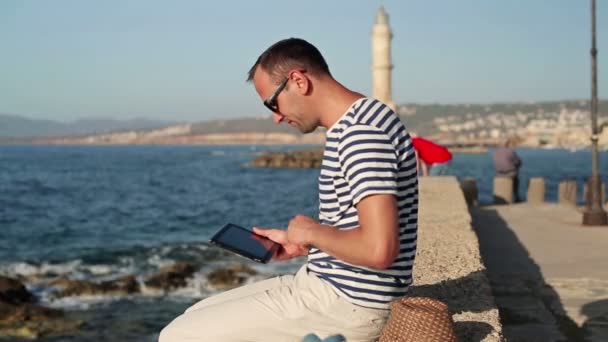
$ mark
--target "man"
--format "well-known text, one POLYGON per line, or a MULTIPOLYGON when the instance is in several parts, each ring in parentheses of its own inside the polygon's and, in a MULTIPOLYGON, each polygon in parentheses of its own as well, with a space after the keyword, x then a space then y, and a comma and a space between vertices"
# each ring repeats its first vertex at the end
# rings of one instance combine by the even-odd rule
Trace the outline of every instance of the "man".
POLYGON ((431 141, 420 137, 413 137, 412 139, 413 145, 416 151, 419 167, 421 169, 424 176, 432 175, 433 176, 445 175, 447 171, 448 165, 452 158, 452 155, 447 148, 431 141))
POLYGON ((311 44, 301 39, 291 38, 276 42, 260 56, 249 72, 248 81, 252 81, 265 106, 271 110, 276 123, 286 122, 304 133, 313 132, 319 125, 327 129, 324 157, 319 178, 319 221, 298 214, 289 223, 287 230, 253 228, 256 232, 282 245, 272 259, 283 260, 308 254, 308 262, 294 275, 285 275, 242 287, 202 300, 188 309, 161 332, 160 341, 301 341, 306 334, 313 333, 322 338, 340 333, 349 341, 371 341, 378 338, 388 315, 389 303, 405 294, 411 281, 417 234, 418 189, 415 153, 408 133, 396 114, 385 104, 348 89, 333 78, 321 53, 311 44))
POLYGON ((496 175, 506 177, 512 178, 514 200, 515 202, 519 201, 518 191, 519 183, 518 174, 523 162, 511 147, 511 140, 507 139, 502 145, 497 147, 493 155, 493 159, 496 175))

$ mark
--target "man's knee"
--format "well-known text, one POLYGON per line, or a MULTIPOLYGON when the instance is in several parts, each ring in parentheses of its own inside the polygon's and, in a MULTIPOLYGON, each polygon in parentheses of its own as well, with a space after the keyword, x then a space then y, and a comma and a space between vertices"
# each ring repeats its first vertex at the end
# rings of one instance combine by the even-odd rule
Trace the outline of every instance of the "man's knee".
POLYGON ((172 335, 172 333, 170 329, 170 325, 169 325, 164 328, 161 331, 159 335, 158 342, 165 342, 174 341, 174 340, 171 335, 172 335))
POLYGON ((195 310, 194 312, 186 313, 179 316, 161 330, 158 342, 207 341, 211 342, 225 340, 224 336, 226 333, 226 327, 209 320, 209 316, 205 315, 200 315, 203 313, 199 310, 195 310))
POLYGON ((173 321, 162 329, 160 333, 158 341, 161 342, 166 342, 177 341, 180 339, 177 335, 177 328, 176 330, 174 323, 173 325, 173 321))
POLYGON ((191 341, 192 336, 188 336, 189 331, 191 333, 196 330, 189 326, 185 315, 180 315, 171 322, 161 330, 159 337, 159 342, 176 342, 183 341, 189 338, 191 341))

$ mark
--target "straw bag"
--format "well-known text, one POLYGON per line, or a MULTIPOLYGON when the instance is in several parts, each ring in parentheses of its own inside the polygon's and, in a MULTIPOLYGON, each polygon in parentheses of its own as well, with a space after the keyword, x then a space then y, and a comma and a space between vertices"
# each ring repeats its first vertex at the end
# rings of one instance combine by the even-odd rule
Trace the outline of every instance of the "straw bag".
POLYGON ((447 305, 435 299, 424 297, 409 297, 393 301, 391 304, 391 310, 390 315, 379 339, 380 342, 431 342, 435 341, 448 342, 457 342, 453 321, 448 309, 447 305))

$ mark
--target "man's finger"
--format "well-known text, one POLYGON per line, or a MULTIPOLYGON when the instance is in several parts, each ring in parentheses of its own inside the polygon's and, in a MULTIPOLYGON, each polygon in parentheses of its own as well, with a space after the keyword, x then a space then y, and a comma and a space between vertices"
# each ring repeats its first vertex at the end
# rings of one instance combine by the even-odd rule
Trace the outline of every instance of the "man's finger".
POLYGON ((253 230, 256 234, 268 237, 268 236, 270 233, 271 232, 265 229, 261 229, 257 227, 253 227, 253 230))
POLYGON ((255 233, 266 237, 273 241, 274 241, 281 244, 285 243, 287 241, 286 236, 286 232, 283 231, 278 229, 262 229, 255 227, 253 229, 255 233))

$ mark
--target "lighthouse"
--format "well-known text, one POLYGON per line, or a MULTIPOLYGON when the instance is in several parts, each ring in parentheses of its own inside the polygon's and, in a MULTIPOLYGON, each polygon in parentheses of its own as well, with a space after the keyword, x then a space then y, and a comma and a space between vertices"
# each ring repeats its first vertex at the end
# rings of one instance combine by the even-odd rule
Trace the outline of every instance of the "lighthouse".
POLYGON ((396 104, 392 101, 391 86, 391 71, 393 67, 391 60, 391 46, 392 32, 389 23, 388 16, 382 6, 377 13, 371 36, 372 46, 372 85, 373 97, 383 102, 396 112, 396 104))

